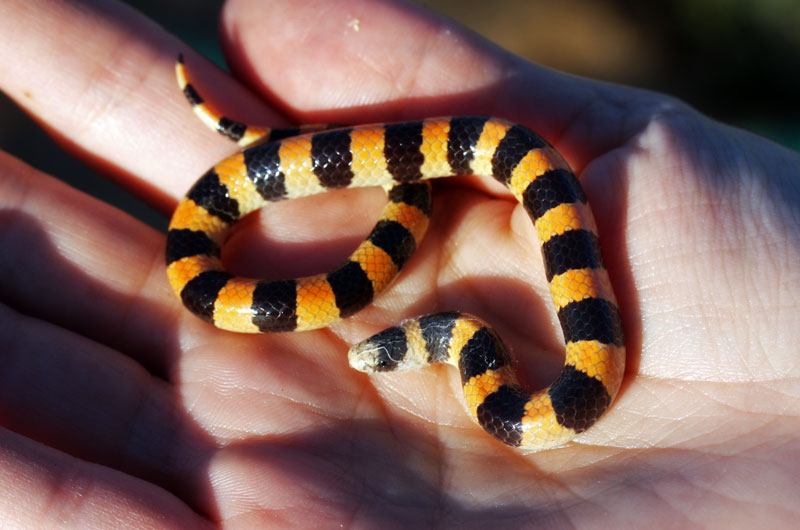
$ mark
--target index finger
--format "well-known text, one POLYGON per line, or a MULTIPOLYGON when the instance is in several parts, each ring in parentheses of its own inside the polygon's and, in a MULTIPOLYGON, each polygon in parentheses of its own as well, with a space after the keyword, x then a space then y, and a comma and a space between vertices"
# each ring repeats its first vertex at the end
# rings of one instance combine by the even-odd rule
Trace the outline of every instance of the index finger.
POLYGON ((0 5, 0 30, 5 37, 0 44, 0 65, 4 73, 0 81, 0 88, 43 125, 67 148, 166 211, 171 210, 175 201, 201 172, 235 148, 198 123, 178 90, 174 75, 174 61, 180 51, 189 55, 196 73, 206 85, 226 94, 234 113, 245 112, 255 120, 279 124, 286 122, 223 72, 202 61, 185 45, 129 6, 106 0, 88 0, 84 2, 64 2, 56 0, 10 0, 0 5))

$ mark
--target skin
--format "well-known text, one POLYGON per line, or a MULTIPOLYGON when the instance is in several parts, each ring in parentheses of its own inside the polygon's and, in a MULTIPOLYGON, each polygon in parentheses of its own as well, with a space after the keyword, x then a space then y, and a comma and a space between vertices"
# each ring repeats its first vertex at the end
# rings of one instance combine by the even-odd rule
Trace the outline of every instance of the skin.
MULTIPOLYGON (((0 87, 71 151, 167 214, 197 177, 236 147, 198 122, 174 84, 173 61, 181 50, 202 92, 234 118, 280 126, 296 122, 362 123, 464 113, 496 115, 524 123, 548 138, 574 166, 591 201, 627 333, 627 374, 617 401, 595 427, 564 448, 523 455, 492 440, 466 416, 455 370, 444 368, 368 377, 347 367, 347 345, 405 317, 447 308, 470 311, 493 323, 515 351, 524 380, 542 387, 559 371, 563 345, 545 285, 538 245, 526 214, 501 186, 471 177, 436 183, 436 211, 428 237, 395 284, 369 308, 330 329, 291 335, 251 336, 221 332, 189 315, 169 289, 163 268, 164 234, 5 155, 0 156, 0 341, 4 363, 0 378, 0 510, 4 524, 23 527, 256 528, 270 525, 370 527, 671 526, 790 526, 799 522, 800 374, 797 343, 800 335, 800 155, 743 131, 714 122, 668 96, 568 77, 522 61, 447 21, 396 1, 234 0, 225 5, 220 32, 234 78, 214 69, 157 25, 111 1, 8 0, 0 3, 0 87)), ((279 205, 245 222, 226 249, 226 261, 235 272, 275 277, 308 274, 336 266, 368 231, 384 200, 378 191, 350 191, 279 205)))

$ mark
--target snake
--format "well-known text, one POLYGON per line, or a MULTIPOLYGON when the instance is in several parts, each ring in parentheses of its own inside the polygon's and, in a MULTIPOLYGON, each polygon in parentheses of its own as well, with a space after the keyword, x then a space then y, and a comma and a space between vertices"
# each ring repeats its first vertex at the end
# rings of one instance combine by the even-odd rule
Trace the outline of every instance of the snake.
POLYGON ((467 411, 488 434, 508 446, 536 450, 561 446, 596 423, 612 403, 621 385, 625 364, 625 343, 621 315, 604 261, 597 229, 584 189, 564 158, 546 140, 523 125, 488 116, 461 116, 343 127, 312 124, 286 130, 255 126, 226 117, 204 100, 189 78, 182 54, 175 65, 179 87, 200 120, 242 147, 206 171, 179 202, 170 220, 166 240, 167 278, 174 291, 191 313, 220 329, 243 333, 298 332, 324 328, 359 311, 389 286, 420 245, 432 215, 431 179, 471 174, 503 183, 533 221, 541 250, 547 282, 566 345, 565 364, 554 382, 542 390, 530 391, 519 384, 509 349, 492 327, 479 317, 453 310, 404 320, 352 346, 347 354, 350 367, 366 373, 392 372, 441 363, 453 365, 460 373, 467 411), (372 231, 342 265, 329 272, 296 279, 268 280, 235 276, 222 266, 221 251, 233 226, 242 218, 268 204, 341 189, 380 185, 389 199, 372 231))

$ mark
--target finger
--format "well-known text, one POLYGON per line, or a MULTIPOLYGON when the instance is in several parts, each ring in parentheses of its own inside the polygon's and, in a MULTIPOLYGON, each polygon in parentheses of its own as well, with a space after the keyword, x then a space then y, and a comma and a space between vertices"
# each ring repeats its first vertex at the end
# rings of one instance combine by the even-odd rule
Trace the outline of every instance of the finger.
MULTIPOLYGON (((186 52, 186 47, 155 25, 127 7, 110 2, 83 2, 78 8, 75 4, 46 0, 30 2, 13 1, 0 4, 0 27, 8 37, 0 42, 0 64, 9 75, 0 78, 0 86, 62 139, 73 152, 90 159, 165 212, 171 212, 175 202, 206 169, 237 147, 205 127, 194 115, 177 85, 174 75, 174 62, 179 51, 186 52)), ((195 56, 187 53, 186 64, 202 93, 233 117, 251 122, 261 122, 279 126, 286 123, 228 77, 195 56)), ((318 240, 341 237, 340 223, 307 223, 316 227, 318 240), (323 233, 328 226, 331 234, 323 233)), ((352 196, 348 202, 341 196, 325 199, 326 204, 346 204, 349 212, 376 202, 358 193, 355 208, 352 196)), ((261 223, 270 226, 287 226, 281 214, 271 213, 261 223)), ((292 208, 308 214, 319 211, 319 203, 312 200, 292 208)), ((348 249, 337 243, 331 256, 344 258, 348 249)), ((273 234, 277 240, 304 236, 293 230, 291 234, 273 234)), ((367 234, 369 223, 365 221, 354 228, 361 234, 367 234)), ((237 260, 235 250, 232 262, 250 260, 237 260)), ((354 241, 348 233, 347 244, 354 241)), ((339 264, 325 258, 325 263, 339 264)))
POLYGON ((0 153, 0 218, 3 229, 0 233, 0 296, 5 303, 26 314, 50 322, 130 355, 158 373, 169 374, 170 361, 178 353, 172 330, 180 310, 166 284, 163 264, 163 235, 117 210, 27 166, 7 155, 0 153))
POLYGON ((207 81, 204 85, 211 95, 217 90, 228 95, 227 106, 235 115, 245 108, 251 120, 280 124, 281 120, 223 73, 202 61, 177 39, 126 5, 106 0, 67 2, 56 0, 11 0, 0 3, 0 65, 4 73, 0 81, 0 88, 37 119, 66 147, 118 179, 165 211, 171 211, 175 201, 205 169, 236 148, 199 124, 177 87, 174 75, 174 62, 179 51, 185 53, 196 75, 207 81))
POLYGON ((154 483, 196 506, 205 506, 208 493, 203 463, 211 450, 200 429, 192 424, 167 384, 151 376, 136 363, 109 349, 60 328, 20 314, 0 304, 0 343, 4 344, 2 382, 0 386, 0 422, 3 427, 85 461, 109 467, 154 483))
POLYGON ((269 16, 252 0, 235 0, 227 3, 223 19, 224 43, 232 58, 232 66, 251 82, 262 82, 261 88, 296 111, 305 113, 322 110, 352 107, 358 108, 396 101, 407 105, 409 100, 475 91, 495 83, 502 74, 503 63, 512 57, 501 52, 492 51, 475 36, 447 21, 401 2, 364 2, 347 0, 336 4, 314 1, 300 5, 295 2, 272 2, 269 16), (447 53, 457 51, 445 68, 435 45, 445 45, 447 53), (254 38, 265 31, 273 36, 269 39, 254 38), (475 69, 470 76, 458 75, 469 69, 475 69))
POLYGON ((348 0, 332 3, 319 0, 299 3, 288 0, 274 1, 266 11, 257 0, 232 0, 225 5, 222 28, 223 41, 234 70, 247 82, 291 114, 310 121, 363 122, 453 114, 488 114, 513 119, 530 126, 553 142, 567 144, 556 146, 583 157, 576 164, 581 167, 585 158, 619 141, 626 131, 622 127, 606 128, 598 135, 598 124, 619 124, 626 110, 619 102, 632 94, 620 94, 614 99, 606 86, 536 67, 491 44, 453 22, 407 3, 394 1, 348 0))
POLYGON ((110 469, 75 458, 9 432, 0 429, 0 486, 4 493, 0 498, 0 510, 4 515, 4 526, 22 528, 47 528, 64 527, 87 528, 205 528, 211 526, 182 502, 158 487, 110 469))

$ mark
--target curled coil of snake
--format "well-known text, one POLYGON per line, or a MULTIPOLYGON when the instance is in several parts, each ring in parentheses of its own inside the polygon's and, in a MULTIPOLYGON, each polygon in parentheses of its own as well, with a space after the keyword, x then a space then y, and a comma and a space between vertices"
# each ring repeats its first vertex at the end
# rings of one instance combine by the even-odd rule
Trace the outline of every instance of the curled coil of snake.
POLYGON ((420 244, 428 225, 432 204, 429 179, 467 174, 493 178, 506 185, 532 218, 541 246, 547 279, 566 343, 566 364, 557 379, 544 390, 529 392, 518 384, 506 346, 491 327, 478 317, 458 312, 439 313, 412 319, 387 329, 351 347, 348 356, 351 367, 366 372, 384 372, 414 368, 433 363, 450 363, 460 371, 468 411, 489 434, 510 446, 538 449, 561 445, 592 426, 612 403, 624 375, 625 347, 620 315, 604 262, 592 213, 580 183, 559 153, 542 138, 525 127, 492 117, 463 116, 398 123, 336 128, 317 126, 280 130, 251 126, 227 118, 208 105, 189 81, 181 57, 176 66, 179 84, 196 114, 206 124, 239 143, 244 148, 205 172, 179 203, 170 222, 166 250, 167 273, 170 284, 190 312, 220 328, 238 332, 274 332, 310 330, 325 327, 362 309, 387 287, 420 244), (389 201, 374 229, 343 265, 328 273, 297 279, 270 281, 232 276, 223 266, 219 255, 230 229, 240 218, 272 202, 323 193, 331 189, 380 185, 386 189, 389 201))

